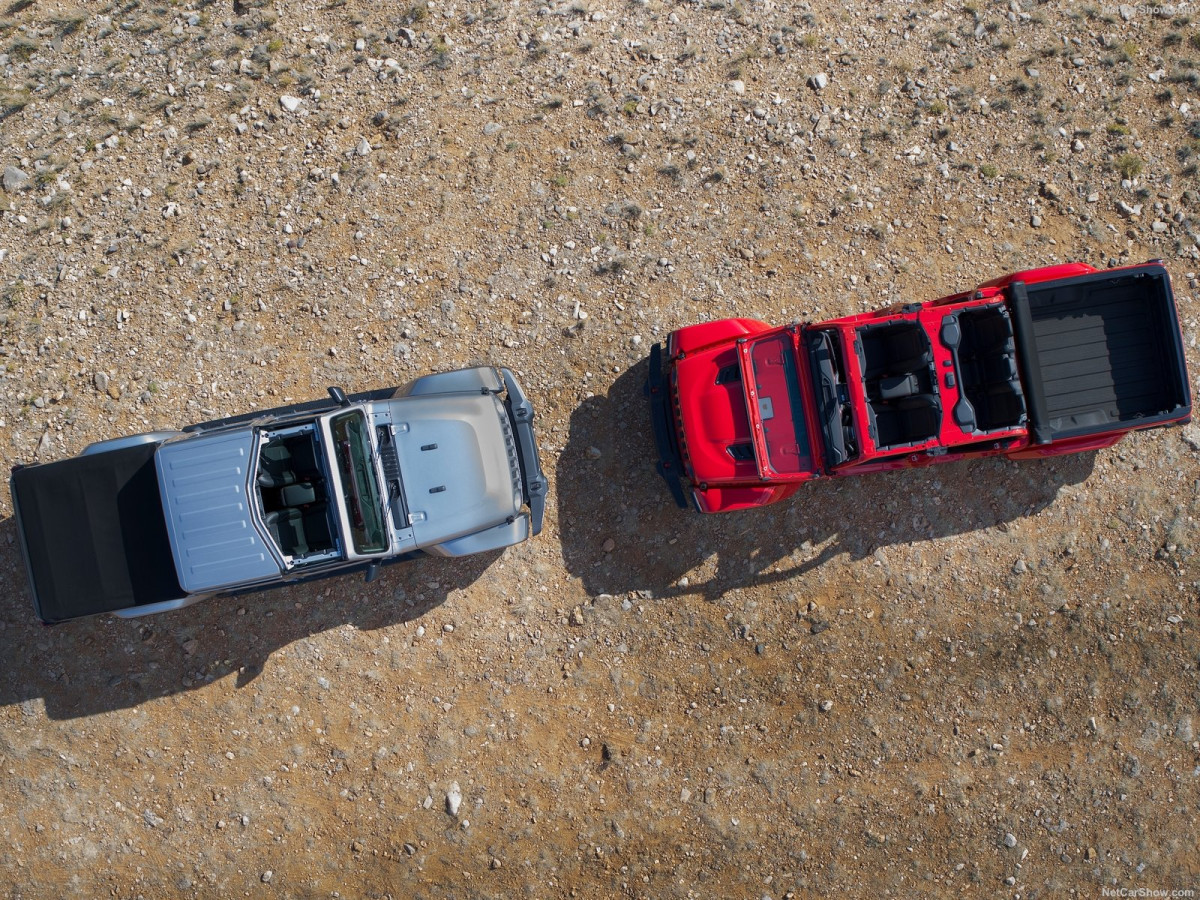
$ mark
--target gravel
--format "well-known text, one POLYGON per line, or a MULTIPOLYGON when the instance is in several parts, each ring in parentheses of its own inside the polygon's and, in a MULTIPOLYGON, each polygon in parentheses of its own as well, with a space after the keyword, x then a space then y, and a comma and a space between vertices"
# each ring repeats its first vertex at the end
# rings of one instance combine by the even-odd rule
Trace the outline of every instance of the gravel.
POLYGON ((449 895, 730 896, 836 895, 866 883, 941 885, 945 894, 1012 883, 1024 897, 1176 883, 1200 839, 1185 802, 1196 776, 1197 428, 1138 433, 1101 452, 1048 460, 971 462, 810 484, 775 508, 709 519, 675 509, 656 472, 642 389, 648 350, 678 326, 728 317, 810 322, 964 290, 1008 272, 1077 259, 1104 266, 1165 258, 1179 299, 1182 340, 1197 372, 1197 85, 1190 25, 1139 6, 972 5, 514 4, 358 5, 237 2, 229 5, 8 5, 0 43, 3 191, 0 195, 0 448, 5 466, 61 459, 96 441, 322 397, 331 383, 353 391, 402 384, 433 369, 497 362, 515 370, 533 401, 551 493, 543 534, 503 553, 390 566, 370 586, 354 575, 203 603, 162 616, 38 627, 29 608, 10 499, 0 498, 5 799, 3 880, 30 896, 449 895))

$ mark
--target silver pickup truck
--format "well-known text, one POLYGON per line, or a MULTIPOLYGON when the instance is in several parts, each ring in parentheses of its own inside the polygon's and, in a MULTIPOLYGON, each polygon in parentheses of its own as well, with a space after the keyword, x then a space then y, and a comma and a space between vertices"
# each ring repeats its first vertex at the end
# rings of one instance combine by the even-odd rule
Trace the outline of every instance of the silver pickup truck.
POLYGON ((177 609, 211 596, 249 591, 360 569, 372 581, 383 564, 426 554, 455 557, 518 544, 541 530, 547 490, 532 426, 534 410, 509 370, 480 367, 425 376, 405 386, 349 396, 332 387, 327 399, 190 426, 182 430, 134 435, 90 445, 76 458, 12 469, 11 485, 16 521, 36 612, 46 624, 102 613, 131 617, 177 609))

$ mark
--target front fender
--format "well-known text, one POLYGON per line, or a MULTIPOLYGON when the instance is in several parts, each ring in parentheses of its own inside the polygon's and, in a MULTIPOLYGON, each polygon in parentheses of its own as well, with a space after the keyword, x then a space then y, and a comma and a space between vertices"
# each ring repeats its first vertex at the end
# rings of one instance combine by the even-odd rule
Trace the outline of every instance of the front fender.
POLYGON ((435 556, 448 557, 458 557, 505 548, 525 541, 530 535, 530 516, 523 514, 498 526, 425 548, 425 552, 435 556))

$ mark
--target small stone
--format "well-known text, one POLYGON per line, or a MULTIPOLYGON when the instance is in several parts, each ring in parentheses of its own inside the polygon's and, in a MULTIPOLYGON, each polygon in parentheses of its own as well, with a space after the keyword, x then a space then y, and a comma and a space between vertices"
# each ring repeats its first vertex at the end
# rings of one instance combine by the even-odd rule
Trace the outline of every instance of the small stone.
POLYGON ((164 823, 164 819, 157 815, 152 810, 146 809, 143 814, 143 820, 150 828, 156 828, 164 823))
POLYGON ((109 376, 103 372, 97 372, 94 377, 94 383, 96 390, 102 393, 106 393, 109 386, 109 376))
POLYGON ((260 878, 263 883, 270 883, 273 878, 273 871, 267 870, 261 874, 260 878))
POLYGON ((733 92, 738 95, 743 95, 745 92, 745 83, 741 80, 735 80, 730 82, 730 87, 733 92))
POLYGON ((809 78, 809 86, 816 90, 822 90, 827 87, 829 80, 828 74, 823 73, 817 73, 809 78))
POLYGON ((355 51, 362 52, 366 47, 366 43, 364 39, 360 38, 356 40, 354 47, 355 51))
POLYGON ((22 170, 12 166, 6 166, 3 172, 2 181, 3 187, 5 191, 12 193, 26 189, 29 185, 31 181, 30 176, 22 170))
POLYGON ((1166 222, 1157 219, 1151 226, 1152 231, 1157 234, 1161 234, 1166 232, 1170 229, 1166 222))
POLYGON ((1084 143, 1079 139, 1075 139, 1072 143, 1071 148, 1073 152, 1082 152, 1085 148, 1084 143))
POLYGON ((822 712, 827 712, 831 711, 834 705, 833 700, 826 699, 819 702, 819 707, 822 712))
POLYGON ((453 632, 455 630, 455 626, 451 623, 445 623, 443 626, 443 632, 448 634, 453 632))
POLYGON ((490 869, 495 870, 499 869, 503 866, 501 860, 495 857, 492 857, 489 864, 490 869))
POLYGON ((1039 215, 1033 214, 1030 219, 1030 223, 1031 227, 1035 228, 1039 228, 1042 226, 1043 222, 1042 218, 1039 215))
POLYGON ((1028 567, 1023 559, 1019 559, 1012 565, 1012 570, 1013 574, 1023 574, 1028 571, 1028 567))
POLYGON ((572 626, 582 626, 585 622, 583 612, 581 607, 577 605, 572 610, 569 621, 572 626))
POLYGON ((602 455, 601 450, 597 447, 591 446, 587 448, 586 454, 589 459, 600 459, 602 455))
POLYGON ((300 107, 302 103, 301 99, 292 95, 284 95, 280 97, 280 104, 287 112, 295 113, 300 107))
POLYGON ((457 782, 452 782, 447 793, 445 800, 445 807, 448 814, 452 816, 457 816, 463 799, 460 787, 457 782))
POLYGON ((1097 856, 1097 852, 1094 847, 1088 847, 1085 852, 1085 861, 1091 862, 1095 860, 1097 856))
POLYGON ((614 539, 608 538, 603 542, 602 547, 603 552, 607 553, 611 553, 615 548, 616 544, 614 539))
POLYGON ((359 139, 355 149, 358 156, 366 156, 370 154, 372 149, 370 142, 364 137, 359 139))
POLYGON ((485 125, 483 129, 484 134, 490 136, 502 131, 502 127, 499 123, 491 122, 485 125))
POLYGON ((1017 839, 1013 833, 1006 833, 1004 837, 1004 845, 1010 849, 1016 847, 1017 843, 1017 839))

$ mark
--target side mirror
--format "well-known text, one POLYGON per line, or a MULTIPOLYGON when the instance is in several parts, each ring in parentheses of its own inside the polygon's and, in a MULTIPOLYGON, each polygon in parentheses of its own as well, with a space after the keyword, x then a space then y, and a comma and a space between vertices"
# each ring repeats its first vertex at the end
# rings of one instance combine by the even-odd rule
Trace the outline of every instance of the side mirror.
POLYGON ((379 577, 382 568, 378 562, 373 562, 368 565, 365 572, 365 582, 369 583, 375 580, 379 577))
POLYGON ((334 386, 329 386, 328 391, 331 398, 340 406, 345 407, 351 405, 345 393, 340 387, 334 386))

